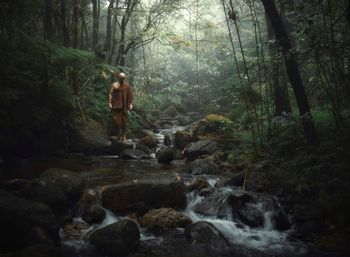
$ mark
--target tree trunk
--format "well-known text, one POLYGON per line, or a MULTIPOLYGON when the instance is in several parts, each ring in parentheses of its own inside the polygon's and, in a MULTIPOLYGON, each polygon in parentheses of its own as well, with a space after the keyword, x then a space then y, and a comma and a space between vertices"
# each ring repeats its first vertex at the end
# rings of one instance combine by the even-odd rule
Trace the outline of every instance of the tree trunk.
POLYGON ((92 0, 93 10, 93 48, 96 54, 97 53, 99 52, 98 31, 99 33, 99 1, 97 0, 92 0))
POLYGON ((311 113, 309 104, 296 60, 295 54, 292 52, 290 40, 285 29, 280 16, 278 12, 275 4, 273 0, 261 0, 264 6, 266 14, 269 18, 279 44, 282 50, 282 54, 284 58, 285 67, 291 84, 294 92, 300 115, 306 138, 309 144, 313 145, 317 144, 318 141, 311 113))
POLYGON ((285 71, 281 66, 283 67, 283 63, 280 59, 280 54, 278 53, 276 44, 272 43, 275 39, 271 23, 266 15, 267 30, 269 45, 269 54, 271 59, 269 67, 269 72, 268 76, 270 77, 270 81, 272 81, 272 85, 274 104, 274 112, 275 116, 278 116, 285 112, 286 113, 292 113, 292 110, 289 97, 285 71))
POLYGON ((69 46, 70 37, 68 28, 67 23, 67 11, 66 0, 61 0, 61 11, 62 33, 64 46, 67 47, 69 46))
MULTIPOLYGON (((73 44, 73 48, 78 48, 79 44, 80 29, 81 21, 80 23, 81 17, 81 8, 82 0, 75 0, 74 3, 74 14, 73 12, 74 20, 74 25, 73 44)), ((79 84, 78 72, 79 71, 75 70, 73 72, 73 91, 74 95, 78 96, 80 87, 79 84)))
POLYGON ((44 25, 45 39, 51 40, 52 39, 54 35, 53 22, 52 17, 53 19, 53 13, 52 4, 53 4, 52 0, 45 0, 44 3, 45 12, 44 25))
POLYGON ((107 58, 109 55, 110 50, 111 46, 112 34, 112 8, 113 10, 115 0, 110 0, 110 3, 108 7, 107 19, 106 32, 106 39, 104 47, 104 50, 106 53, 107 58))

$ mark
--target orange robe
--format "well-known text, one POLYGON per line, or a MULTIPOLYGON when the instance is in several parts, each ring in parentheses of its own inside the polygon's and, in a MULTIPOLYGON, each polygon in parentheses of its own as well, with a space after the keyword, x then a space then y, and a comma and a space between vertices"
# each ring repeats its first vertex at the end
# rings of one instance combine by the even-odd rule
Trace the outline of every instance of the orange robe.
POLYGON ((124 130, 126 129, 128 125, 128 121, 127 117, 128 111, 133 100, 133 94, 131 88, 128 84, 125 83, 120 85, 119 86, 118 88, 113 90, 112 95, 111 103, 112 105, 112 118, 115 125, 118 129, 122 129, 124 130))

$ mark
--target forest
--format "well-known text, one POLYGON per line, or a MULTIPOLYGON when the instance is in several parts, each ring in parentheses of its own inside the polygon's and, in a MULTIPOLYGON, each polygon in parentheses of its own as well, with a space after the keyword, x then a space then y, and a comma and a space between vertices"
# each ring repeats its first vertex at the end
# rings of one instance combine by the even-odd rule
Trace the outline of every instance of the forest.
POLYGON ((0 0, 0 256, 52 257, 189 256, 272 257, 344 257, 349 255, 350 235, 350 50, 350 0, 126 0, 0 0), (131 89, 127 107, 124 101, 120 116, 126 130, 119 126, 110 100, 124 85, 131 89), (118 140, 123 132, 124 141, 118 140))

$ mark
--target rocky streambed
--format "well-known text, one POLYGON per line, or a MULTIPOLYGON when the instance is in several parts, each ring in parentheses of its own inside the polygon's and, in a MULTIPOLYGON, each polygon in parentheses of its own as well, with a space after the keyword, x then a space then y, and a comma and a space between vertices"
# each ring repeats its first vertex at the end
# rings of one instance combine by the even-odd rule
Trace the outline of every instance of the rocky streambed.
POLYGON ((30 179, 7 179, 1 182, 0 197, 0 248, 3 256, 79 256, 83 257, 116 256, 227 256, 235 257, 284 256, 333 256, 317 251, 311 246, 293 238, 294 233, 297 229, 293 223, 293 218, 281 205, 276 197, 255 192, 242 191, 242 186, 245 174, 241 173, 234 174, 222 172, 222 168, 209 158, 217 150, 216 142, 209 140, 190 140, 180 127, 175 129, 162 130, 157 134, 147 135, 138 142, 123 144, 112 141, 109 145, 108 151, 119 155, 86 156, 82 155, 67 156, 64 160, 56 160, 48 167, 60 167, 47 169, 30 179), (183 150, 175 145, 186 145, 183 150), (73 162, 74 170, 68 169, 73 162))

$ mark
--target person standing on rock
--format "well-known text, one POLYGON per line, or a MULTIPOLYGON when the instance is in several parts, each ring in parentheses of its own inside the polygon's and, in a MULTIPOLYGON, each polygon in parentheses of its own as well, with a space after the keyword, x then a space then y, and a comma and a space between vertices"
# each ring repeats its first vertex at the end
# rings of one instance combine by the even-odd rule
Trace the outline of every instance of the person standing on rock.
POLYGON ((126 137, 128 122, 128 111, 132 110, 133 94, 130 85, 125 81, 126 77, 125 73, 122 72, 118 74, 118 82, 112 83, 109 93, 109 108, 111 109, 112 117, 113 122, 116 127, 118 131, 118 139, 124 142, 126 141, 126 137))

